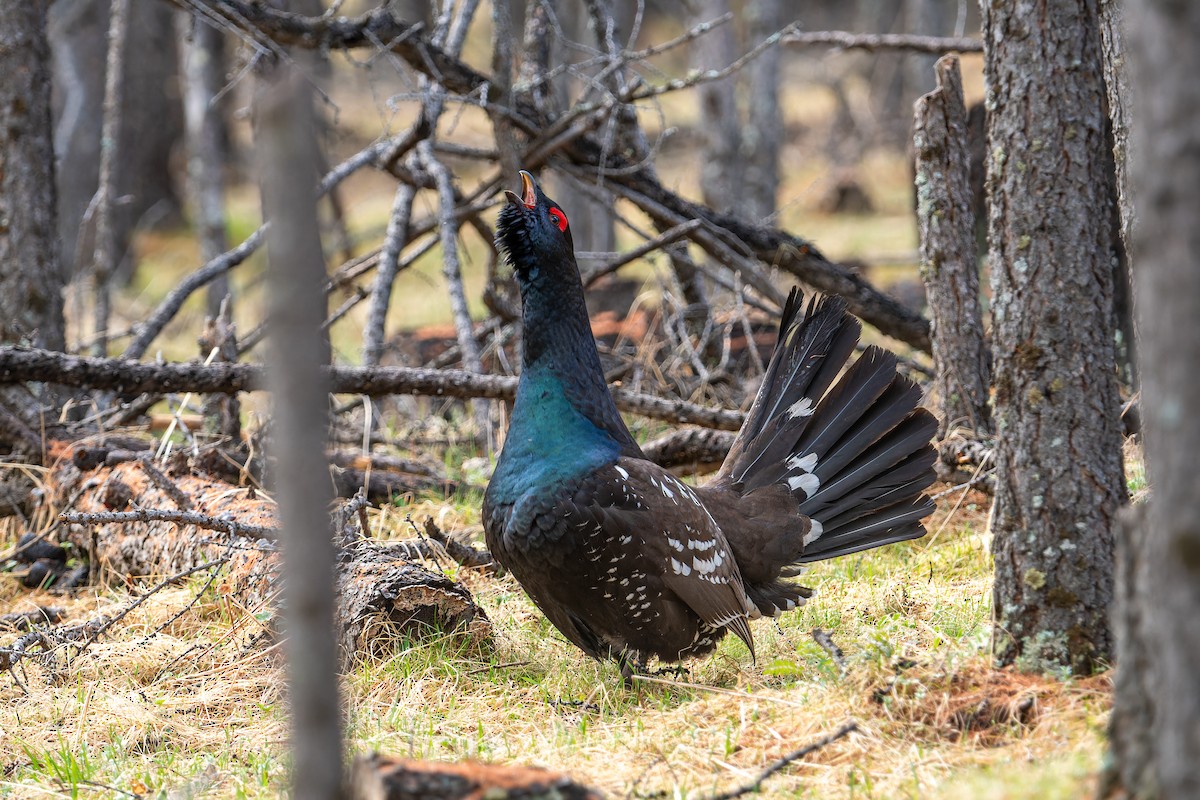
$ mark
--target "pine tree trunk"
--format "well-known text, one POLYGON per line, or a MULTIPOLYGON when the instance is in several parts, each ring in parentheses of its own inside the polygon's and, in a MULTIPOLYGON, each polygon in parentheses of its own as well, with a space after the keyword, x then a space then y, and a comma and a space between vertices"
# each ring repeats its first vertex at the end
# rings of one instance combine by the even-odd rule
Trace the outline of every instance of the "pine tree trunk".
POLYGON ((1143 568, 1132 591, 1121 591, 1141 623, 1136 640, 1121 643, 1114 724, 1123 728, 1113 738, 1116 767, 1133 797, 1171 800, 1200 797, 1200 635, 1200 470, 1200 427, 1191 411, 1200 390, 1200 231, 1195 222, 1200 202, 1200 81, 1200 53, 1194 45, 1200 36, 1200 5, 1166 0, 1148 0, 1129 12, 1129 43, 1134 66, 1132 99, 1134 121, 1131 178, 1139 209, 1133 239, 1138 268, 1136 300, 1140 330, 1144 435, 1152 494, 1139 535, 1143 568))
POLYGON ((1036 17, 1006 4, 982 3, 989 116, 989 245, 992 275, 997 483, 993 523, 995 564, 995 654, 998 662, 1038 670, 1062 670, 1085 674, 1112 655, 1108 610, 1113 597, 1113 531, 1117 510, 1125 500, 1113 343, 1110 192, 1104 168, 1105 128, 1097 0, 1050 0, 1036 17))
MULTIPOLYGON (((165 3, 135 2, 130 5, 129 46, 136 56, 126 62, 121 144, 122 165, 117 178, 117 195, 127 199, 120 204, 116 220, 118 247, 124 253, 134 227, 179 219, 180 202, 173 183, 170 157, 183 132, 183 116, 178 83, 178 65, 171 7, 165 3)), ((88 221, 86 213, 97 191, 105 75, 106 37, 109 21, 109 0, 55 0, 49 13, 55 96, 55 149, 58 160, 58 223, 63 262, 69 275, 91 261, 93 220, 88 221)))
MULTIPOLYGON (((699 88, 701 134, 705 141, 701 164, 700 180, 704 203, 719 211, 733 211, 740 194, 736 189, 736 179, 743 169, 738 160, 741 147, 741 131, 736 100, 736 84, 732 75, 722 79, 703 83, 699 88)), ((737 47, 733 22, 726 22, 695 40, 692 46, 691 61, 694 68, 702 71, 723 69, 735 60, 737 47)), ((729 0, 702 0, 696 4, 695 23, 710 22, 730 12, 729 0)))
POLYGON ((53 148, 50 100, 50 55, 46 31, 46 4, 38 0, 6 0, 0 4, 0 104, 0 343, 29 345, 58 350, 64 347, 62 290, 63 280, 57 240, 53 148))
MULTIPOLYGON (((766 220, 776 213, 779 181, 779 159, 784 129, 779 103, 782 60, 783 53, 781 47, 771 47, 747 66, 743 84, 750 95, 747 125, 743 133, 742 148, 745 160, 745 169, 739 194, 744 204, 742 211, 750 219, 756 221, 766 220)), ((750 45, 755 46, 784 27, 787 23, 783 0, 751 0, 747 10, 750 45)))
POLYGON ((932 340, 935 369, 935 395, 940 406, 941 434, 961 425, 982 433, 992 430, 987 390, 990 385, 979 298, 979 284, 967 134, 967 117, 957 56, 948 55, 936 62, 937 89, 916 101, 914 129, 915 166, 922 272, 932 316, 932 340))

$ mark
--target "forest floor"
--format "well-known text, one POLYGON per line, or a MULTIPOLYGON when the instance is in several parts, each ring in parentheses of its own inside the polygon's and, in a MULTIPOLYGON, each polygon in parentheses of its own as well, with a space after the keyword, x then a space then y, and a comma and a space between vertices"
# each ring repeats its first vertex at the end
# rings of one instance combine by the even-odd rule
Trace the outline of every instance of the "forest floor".
MULTIPOLYGON (((491 639, 474 642, 455 635, 380 643, 378 656, 360 663, 343 679, 348 752, 540 765, 564 772, 614 798, 701 798, 745 784, 773 761, 853 719, 859 730, 777 773, 764 784, 763 796, 818 798, 1075 798, 1093 795, 1103 758, 1111 688, 1108 674, 1079 679, 994 670, 990 659, 992 567, 986 525, 989 498, 978 491, 939 486, 945 493, 923 539, 812 566, 804 580, 816 593, 807 605, 779 620, 753 623, 758 660, 733 636, 683 677, 666 677, 625 688, 614 665, 591 662, 553 630, 510 577, 494 578, 447 563, 441 567, 469 587, 493 624, 491 639), (841 661, 813 638, 815 628, 827 633, 844 655, 841 661)), ((288 726, 281 645, 252 645, 270 612, 240 606, 222 584, 200 575, 151 596, 81 655, 38 661, 0 675, 0 797, 274 797, 282 793, 288 774, 288 726)), ((821 215, 814 210, 830 167, 797 151, 788 153, 783 197, 799 198, 782 210, 778 224, 814 239, 833 259, 909 265, 873 268, 869 277, 882 286, 913 275, 915 244, 910 180, 904 158, 866 153, 859 166, 877 210, 867 215, 821 215)), ((118 317, 140 319, 196 261, 195 243, 186 235, 149 233, 139 238, 139 275, 117 302, 118 317)), ((367 513, 377 539, 408 539, 426 515, 452 535, 480 536, 478 490, 453 497, 407 497, 367 513)), ((123 608, 162 576, 116 585, 95 585, 68 596, 25 590, 8 570, 0 572, 0 614, 45 605, 62 607, 66 623, 80 623, 123 608)), ((393 314, 410 327, 449 319, 445 293, 429 291, 440 271, 434 253, 397 281, 393 314)), ((357 242, 379 242, 394 183, 366 175, 346 184, 357 242)), ((236 273, 238 329, 249 331, 261 316, 261 254, 236 273)), ((203 315, 198 296, 172 325, 160 346, 165 358, 192 358, 203 315)), ((238 242, 257 225, 255 192, 243 186, 230 192, 231 237, 238 242)), ((363 306, 330 331, 338 360, 354 362, 363 324, 363 306)), ((465 236, 467 294, 478 298, 486 260, 465 236)), ((24 528, 12 519, 0 522, 0 552, 10 552, 24 528)), ((687 176, 690 168, 664 151, 663 174, 687 176)), ((654 265, 634 273, 653 283, 654 265)), ((1141 480, 1131 456, 1132 489, 1141 480)), ((0 645, 19 635, 0 630, 0 645)))
MULTIPOLYGON (((711 659, 692 665, 686 677, 664 677, 626 690, 614 665, 589 661, 552 629, 510 577, 497 578, 443 564, 472 590, 494 626, 490 641, 470 641, 458 636, 384 643, 377 658, 359 664, 344 680, 348 750, 441 760, 470 759, 551 767, 616 797, 703 797, 747 783, 771 762, 853 719, 859 730, 770 778, 764 796, 828 798, 1075 798, 1092 794, 1104 751, 1104 731, 1111 693, 1108 674, 1080 680, 993 670, 989 656, 991 566, 985 529, 988 498, 972 490, 955 490, 944 497, 924 539, 813 566, 804 579, 817 592, 807 605, 779 620, 754 623, 758 662, 731 636, 711 659), (826 631, 844 654, 843 664, 813 639, 813 629, 826 631)), ((261 609, 239 608, 218 580, 208 586, 203 575, 156 594, 81 656, 27 665, 0 684, 0 796, 269 797, 279 794, 288 772, 286 699, 280 646, 246 647, 266 618, 261 609)), ((69 597, 20 589, 15 578, 0 580, 0 613, 46 605, 61 606, 69 623, 121 608, 155 579, 129 586, 93 587, 69 597)), ((431 514, 448 533, 478 531, 478 496, 405 502, 370 512, 373 536, 411 539, 411 523, 431 514)), ((9 549, 20 530, 6 522, 0 540, 9 549)))

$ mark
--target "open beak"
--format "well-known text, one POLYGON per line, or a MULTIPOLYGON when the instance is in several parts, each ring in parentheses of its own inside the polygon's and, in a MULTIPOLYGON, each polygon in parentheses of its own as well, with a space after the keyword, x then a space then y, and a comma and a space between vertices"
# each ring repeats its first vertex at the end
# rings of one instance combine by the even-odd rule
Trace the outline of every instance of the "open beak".
POLYGON ((531 174, 523 169, 519 171, 522 182, 522 197, 519 197, 514 193, 509 190, 505 190, 505 194, 510 203, 523 205, 528 209, 533 209, 536 205, 537 201, 536 192, 536 186, 531 174))

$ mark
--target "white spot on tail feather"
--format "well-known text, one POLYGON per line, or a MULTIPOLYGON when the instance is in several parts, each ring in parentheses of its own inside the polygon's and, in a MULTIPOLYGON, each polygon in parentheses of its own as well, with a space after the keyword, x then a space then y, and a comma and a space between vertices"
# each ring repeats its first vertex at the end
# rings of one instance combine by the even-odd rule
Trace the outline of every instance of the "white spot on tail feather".
POLYGON ((804 417, 811 416, 814 411, 814 406, 812 400, 806 398, 802 398, 790 406, 787 410, 786 414, 789 418, 804 417))
POLYGON ((815 468, 818 460, 817 453, 810 453, 806 455, 796 455, 787 460, 786 465, 789 470, 798 469, 804 472, 812 473, 815 468))
POLYGON ((817 519, 810 519, 810 523, 811 527, 809 533, 806 534, 803 539, 803 544, 806 546, 821 536, 823 532, 823 526, 817 519))
POLYGON ((804 491, 807 497, 811 497, 820 488, 820 481, 816 476, 808 473, 801 474, 787 478, 787 485, 793 491, 799 489, 804 491))

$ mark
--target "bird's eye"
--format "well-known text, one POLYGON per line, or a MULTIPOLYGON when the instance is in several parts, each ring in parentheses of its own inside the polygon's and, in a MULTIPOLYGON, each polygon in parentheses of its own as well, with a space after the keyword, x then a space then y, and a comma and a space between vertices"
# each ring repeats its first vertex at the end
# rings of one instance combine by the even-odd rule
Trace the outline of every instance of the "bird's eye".
POLYGON ((553 207, 549 209, 549 213, 555 220, 559 230, 565 232, 568 226, 568 222, 565 214, 560 209, 553 207))

